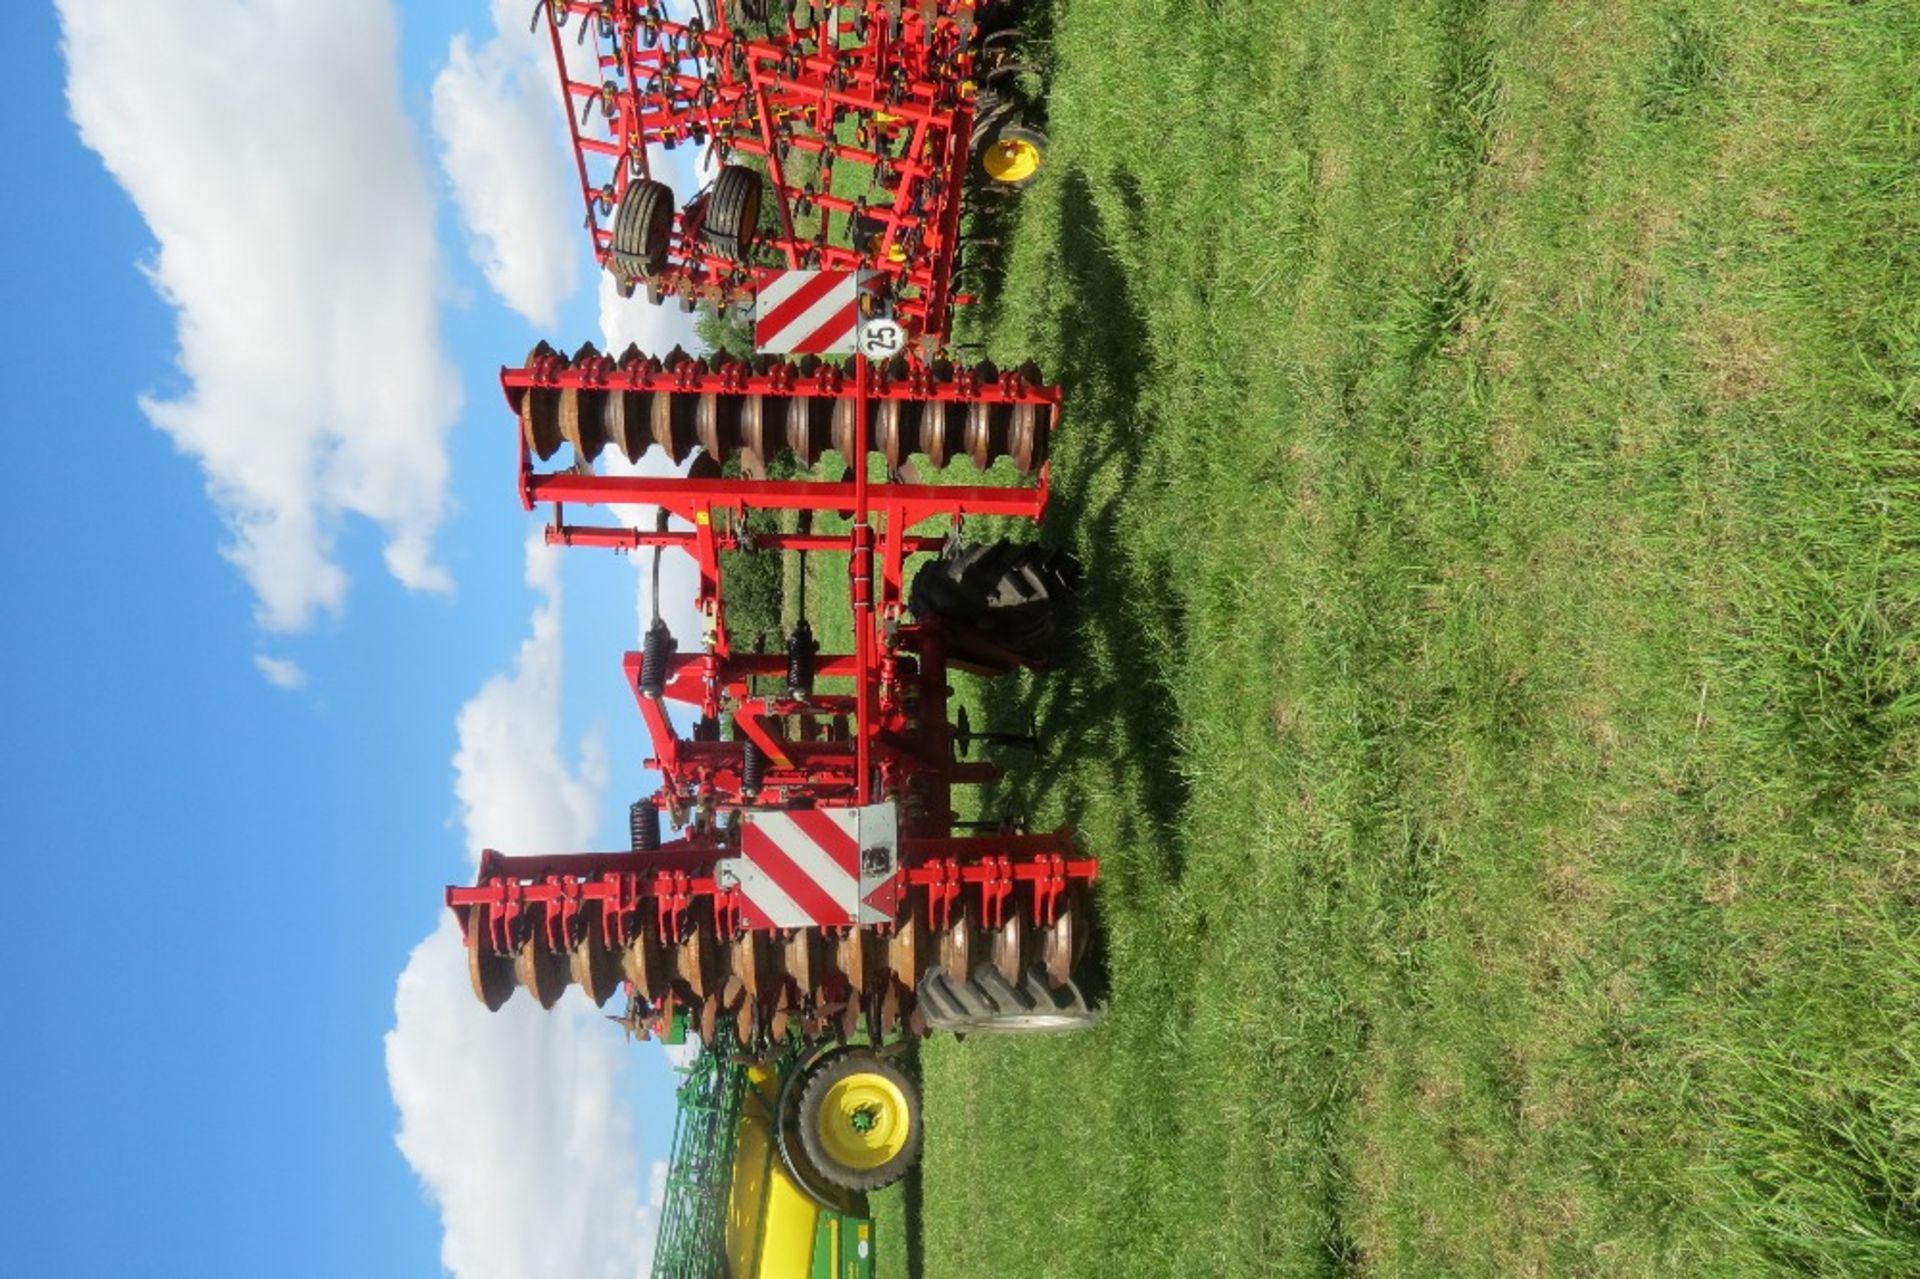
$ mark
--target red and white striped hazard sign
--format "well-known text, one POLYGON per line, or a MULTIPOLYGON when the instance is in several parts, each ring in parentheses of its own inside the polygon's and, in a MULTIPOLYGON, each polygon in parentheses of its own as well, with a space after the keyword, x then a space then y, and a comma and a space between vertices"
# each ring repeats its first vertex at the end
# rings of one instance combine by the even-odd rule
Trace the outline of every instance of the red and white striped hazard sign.
POLYGON ((754 306, 756 350, 768 353, 827 355, 853 353, 860 320, 859 299, 866 272, 813 270, 776 270, 763 273, 758 281, 754 306))
POLYGON ((715 868, 721 885, 738 887, 743 898, 742 919, 747 926, 757 928, 835 927, 893 921, 898 892, 897 816, 891 803, 857 808, 749 811, 744 817, 739 856, 722 860, 715 868))

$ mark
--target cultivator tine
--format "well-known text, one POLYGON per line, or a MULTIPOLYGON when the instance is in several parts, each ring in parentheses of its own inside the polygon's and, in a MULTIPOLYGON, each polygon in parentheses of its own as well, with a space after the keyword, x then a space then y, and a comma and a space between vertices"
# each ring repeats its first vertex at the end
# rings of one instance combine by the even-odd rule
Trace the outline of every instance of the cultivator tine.
POLYGON ((466 939, 470 981, 475 994, 490 1011, 498 1011, 511 996, 515 987, 514 965, 512 959, 495 951, 487 926, 487 909, 476 904, 468 909, 466 939))

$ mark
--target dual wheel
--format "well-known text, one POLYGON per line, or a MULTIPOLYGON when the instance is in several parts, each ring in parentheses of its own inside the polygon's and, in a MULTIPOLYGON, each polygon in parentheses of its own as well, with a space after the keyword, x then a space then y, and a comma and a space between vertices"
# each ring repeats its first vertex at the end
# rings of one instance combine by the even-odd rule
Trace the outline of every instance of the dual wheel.
MULTIPOLYGON (((666 267, 672 245, 676 206, 673 190, 664 183, 638 177, 628 183, 615 216, 609 262, 618 275, 629 282, 656 275, 666 267)), ((705 199, 705 213, 700 222, 700 237, 712 251, 734 262, 747 262, 756 241, 763 190, 761 175, 746 166, 723 165, 705 199)))

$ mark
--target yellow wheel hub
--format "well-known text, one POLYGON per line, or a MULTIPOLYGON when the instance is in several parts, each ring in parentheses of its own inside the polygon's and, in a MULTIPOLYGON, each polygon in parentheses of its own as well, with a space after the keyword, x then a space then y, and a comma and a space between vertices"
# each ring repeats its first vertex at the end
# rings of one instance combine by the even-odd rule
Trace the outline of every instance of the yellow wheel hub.
POLYGON ((987 147, 982 156, 982 165, 989 177, 998 182, 1017 183, 1030 179, 1040 167, 1041 153, 1039 147, 1024 139, 1013 138, 998 141, 987 147))
POLYGON ((906 1097, 893 1081, 878 1073, 855 1073, 834 1082, 821 1100, 817 1120, 823 1148, 836 1161, 852 1170, 867 1171, 884 1166, 907 1147, 912 1120, 906 1097))

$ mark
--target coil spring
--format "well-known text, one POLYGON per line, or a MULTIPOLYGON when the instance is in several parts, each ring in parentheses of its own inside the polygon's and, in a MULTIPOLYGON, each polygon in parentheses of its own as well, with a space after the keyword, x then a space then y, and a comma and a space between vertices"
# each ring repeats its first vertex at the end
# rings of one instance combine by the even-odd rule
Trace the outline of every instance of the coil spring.
POLYGON ((630 830, 632 850, 636 852, 654 851, 660 846, 661 838, 660 816, 658 808, 650 801, 642 800, 630 805, 630 830))
POLYGON ((745 741, 743 745, 742 768, 742 793, 748 797, 757 796, 761 788, 767 762, 765 754, 751 741, 745 741))
POLYGON ((673 636, 663 620, 655 618, 644 637, 639 687, 642 694, 657 698, 663 695, 668 663, 676 648, 673 636))
POLYGON ((815 678, 815 657, 819 650, 807 619, 801 618, 787 641, 787 667, 786 678, 789 694, 796 699, 806 700, 812 696, 815 678))

